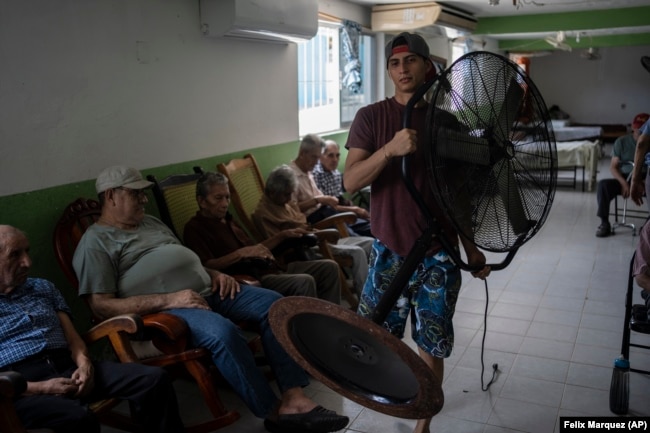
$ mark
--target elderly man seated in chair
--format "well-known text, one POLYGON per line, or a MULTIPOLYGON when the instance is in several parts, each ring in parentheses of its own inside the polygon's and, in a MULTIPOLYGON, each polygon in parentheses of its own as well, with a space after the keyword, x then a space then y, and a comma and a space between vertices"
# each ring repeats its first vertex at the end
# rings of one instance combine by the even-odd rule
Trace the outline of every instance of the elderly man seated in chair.
POLYGON ((323 193, 318 187, 314 177, 313 171, 326 148, 326 141, 314 134, 307 134, 300 142, 298 155, 289 165, 296 175, 296 188, 292 197, 297 203, 298 207, 306 216, 309 223, 313 224, 339 212, 352 212, 357 216, 357 220, 348 226, 349 231, 352 236, 359 236, 372 237, 369 220, 370 215, 367 210, 355 205, 341 202, 338 196, 323 193))
POLYGON ((163 369, 133 363, 123 364, 112 362, 91 360, 84 341, 74 328, 70 315, 71 311, 60 293, 51 282, 38 278, 27 278, 32 262, 29 253, 29 241, 22 231, 7 225, 0 225, 0 308, 2 320, 0 327, 0 370, 20 372, 27 382, 27 390, 13 401, 20 422, 28 429, 48 428, 58 433, 100 433, 100 422, 88 407, 90 403, 113 397, 129 400, 135 417, 141 422, 143 432, 177 433, 185 431, 179 415, 176 397, 169 377, 163 369))
POLYGON ((196 196, 200 211, 185 225, 183 237, 185 244, 197 254, 204 266, 232 274, 244 273, 255 276, 264 287, 274 290, 285 296, 302 296, 317 297, 338 304, 341 299, 341 285, 338 276, 338 264, 332 260, 295 260, 286 264, 286 269, 280 269, 272 250, 288 239, 300 239, 308 232, 301 228, 293 228, 281 231, 259 243, 255 243, 233 219, 228 210, 230 202, 230 192, 227 178, 221 173, 206 172, 197 181, 196 196))
POLYGON ((610 167, 610 171, 613 177, 600 180, 597 187, 597 215, 600 219, 601 223, 596 232, 596 237, 607 237, 612 233, 611 226, 609 222, 610 203, 617 195, 621 195, 626 200, 630 195, 630 186, 628 178, 632 172, 636 146, 636 142, 639 136, 639 130, 644 123, 650 118, 650 114, 644 113, 640 113, 635 116, 631 125, 632 133, 617 138, 613 146, 610 167))
POLYGON ((323 194, 337 198, 340 206, 348 206, 353 213, 356 209, 359 217, 370 220, 370 213, 367 211, 368 207, 367 198, 359 193, 360 201, 366 201, 365 205, 359 204, 358 208, 351 200, 344 196, 343 175, 338 169, 340 158, 340 147, 336 141, 332 140, 325 140, 325 146, 318 162, 312 171, 313 178, 317 187, 323 194))
POLYGON ((73 264, 79 280, 79 294, 87 298, 96 316, 105 318, 124 313, 145 314, 164 311, 184 319, 190 329, 193 345, 211 350, 213 360, 223 376, 256 416, 264 419, 265 428, 272 433, 289 431, 316 432, 338 431, 346 426, 349 420, 316 404, 302 390, 310 382, 306 374, 280 346, 267 322, 270 306, 282 296, 271 290, 240 284, 228 275, 203 267, 199 257, 176 238, 168 227, 155 217, 145 214, 146 195, 144 190, 152 185, 135 169, 123 166, 112 166, 101 172, 95 183, 101 206, 101 217, 84 234, 74 255, 73 264), (250 321, 258 326, 266 356, 276 377, 281 396, 277 396, 264 374, 256 365, 253 355, 234 322, 250 321))
MULTIPOLYGON (((266 182, 264 194, 252 216, 260 231, 269 236, 274 236, 284 230, 297 228, 309 231, 312 229, 305 215, 300 210, 297 203, 291 198, 296 186, 296 178, 293 170, 288 165, 283 165, 273 170, 269 175, 266 182)), ((349 237, 339 239, 338 243, 329 247, 335 255, 346 255, 352 257, 352 278, 356 292, 360 293, 368 273, 368 251, 372 245, 373 238, 365 237, 349 237)))

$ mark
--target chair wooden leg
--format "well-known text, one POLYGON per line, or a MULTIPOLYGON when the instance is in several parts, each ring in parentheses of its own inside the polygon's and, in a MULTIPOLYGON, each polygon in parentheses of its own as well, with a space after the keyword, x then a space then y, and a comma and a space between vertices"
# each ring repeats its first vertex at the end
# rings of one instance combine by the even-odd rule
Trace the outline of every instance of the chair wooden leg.
POLYGON ((210 372, 208 367, 198 360, 190 360, 185 362, 185 366, 196 382, 205 402, 214 418, 209 421, 186 426, 187 433, 205 433, 213 431, 231 424, 239 419, 240 415, 237 411, 227 410, 223 404, 217 390, 216 377, 210 372))
POLYGON ((359 301, 356 295, 353 291, 353 288, 348 284, 347 279, 343 270, 339 268, 339 276, 341 283, 342 296, 350 305, 352 310, 357 310, 359 301))

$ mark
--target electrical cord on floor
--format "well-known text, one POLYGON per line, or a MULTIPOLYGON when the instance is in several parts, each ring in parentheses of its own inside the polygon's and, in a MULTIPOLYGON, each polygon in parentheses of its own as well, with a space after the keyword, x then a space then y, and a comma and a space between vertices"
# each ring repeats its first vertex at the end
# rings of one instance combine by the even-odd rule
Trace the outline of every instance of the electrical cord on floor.
POLYGON ((484 280, 486 297, 484 317, 484 326, 481 347, 481 387, 482 391, 487 391, 496 379, 497 374, 498 370, 498 364, 496 363, 492 364, 492 377, 488 384, 484 386, 484 374, 485 370, 484 359, 484 349, 487 327, 487 320, 489 299, 487 279, 484 280))

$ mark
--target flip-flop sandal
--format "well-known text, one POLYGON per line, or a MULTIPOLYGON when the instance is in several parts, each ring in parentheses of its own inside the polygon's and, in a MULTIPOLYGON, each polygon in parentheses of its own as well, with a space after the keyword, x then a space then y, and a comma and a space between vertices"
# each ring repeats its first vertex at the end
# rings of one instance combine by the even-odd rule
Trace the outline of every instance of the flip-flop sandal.
POLYGON ((347 416, 338 415, 336 412, 326 409, 321 406, 317 406, 309 412, 298 414, 279 415, 275 421, 269 419, 265 419, 264 424, 265 428, 271 433, 326 433, 338 431, 342 429, 348 424, 349 420, 347 416))

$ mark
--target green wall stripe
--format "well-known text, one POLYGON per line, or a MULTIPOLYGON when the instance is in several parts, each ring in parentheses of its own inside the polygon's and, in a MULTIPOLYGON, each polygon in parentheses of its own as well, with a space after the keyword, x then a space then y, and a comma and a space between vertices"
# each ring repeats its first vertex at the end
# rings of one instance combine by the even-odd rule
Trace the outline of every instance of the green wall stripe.
MULTIPOLYGON (((588 37, 582 37, 580 43, 576 42, 575 38, 567 38, 564 43, 575 49, 595 47, 631 46, 650 45, 650 33, 643 33, 641 34, 615 35, 608 36, 588 37)), ((505 51, 526 51, 549 50, 555 49, 551 45, 544 41, 542 37, 537 39, 508 39, 499 41, 499 49, 505 51)))
POLYGON ((480 17, 474 34, 479 35, 540 32, 557 31, 563 30, 567 31, 627 27, 645 26, 650 25, 650 6, 616 9, 546 14, 520 15, 496 17, 480 17))

